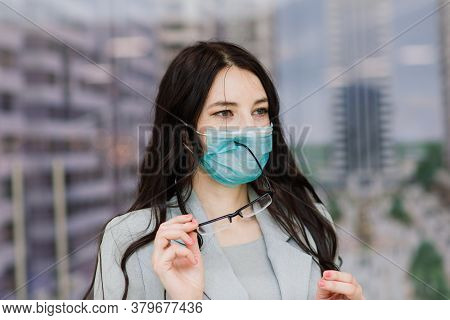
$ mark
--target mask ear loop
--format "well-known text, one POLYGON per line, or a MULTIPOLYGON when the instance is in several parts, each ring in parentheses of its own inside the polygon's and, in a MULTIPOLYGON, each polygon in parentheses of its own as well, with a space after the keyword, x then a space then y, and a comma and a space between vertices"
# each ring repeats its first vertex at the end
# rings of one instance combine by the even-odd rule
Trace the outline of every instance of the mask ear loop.
MULTIPOLYGON (((194 154, 194 152, 183 140, 182 143, 184 146, 185 147, 193 154, 194 154)), ((198 134, 203 136, 207 136, 207 134, 202 133, 194 129, 192 130, 194 131, 198 134)))
POLYGON ((193 154, 194 154, 193 150, 183 142, 183 145, 193 154))
MULTIPOLYGON (((182 142, 183 146, 190 152, 194 155, 194 151, 183 141, 182 142)), ((199 135, 204 136, 206 136, 207 138, 208 135, 204 133, 199 132, 198 130, 194 129, 190 126, 187 127, 189 127, 196 133, 199 135)))

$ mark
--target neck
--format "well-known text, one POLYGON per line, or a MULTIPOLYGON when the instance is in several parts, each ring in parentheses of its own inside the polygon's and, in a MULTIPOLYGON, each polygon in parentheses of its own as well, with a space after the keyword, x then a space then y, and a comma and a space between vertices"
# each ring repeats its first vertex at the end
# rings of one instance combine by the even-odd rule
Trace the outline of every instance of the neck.
POLYGON ((202 204, 202 205, 209 220, 232 212, 249 203, 248 195, 247 184, 242 184, 235 187, 228 187, 216 181, 200 168, 198 169, 193 178, 193 188, 202 204))

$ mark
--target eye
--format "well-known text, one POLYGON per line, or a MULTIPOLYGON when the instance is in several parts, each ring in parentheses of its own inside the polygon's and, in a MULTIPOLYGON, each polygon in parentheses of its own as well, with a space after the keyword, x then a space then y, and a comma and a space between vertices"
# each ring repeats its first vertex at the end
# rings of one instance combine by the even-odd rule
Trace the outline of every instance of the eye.
POLYGON ((268 108, 266 107, 260 107, 262 108, 258 108, 253 112, 258 116, 262 116, 268 113, 268 108))
POLYGON ((216 112, 212 114, 213 116, 224 117, 228 117, 232 116, 232 112, 229 110, 222 110, 217 112, 216 112))

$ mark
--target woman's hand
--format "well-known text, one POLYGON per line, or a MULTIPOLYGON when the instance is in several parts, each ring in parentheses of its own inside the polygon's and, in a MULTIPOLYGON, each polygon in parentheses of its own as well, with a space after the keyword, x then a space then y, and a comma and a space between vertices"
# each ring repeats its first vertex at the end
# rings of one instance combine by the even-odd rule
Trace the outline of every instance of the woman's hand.
POLYGON ((198 222, 190 215, 179 215, 161 224, 155 237, 154 244, 154 250, 152 256, 152 266, 171 298, 178 300, 200 300, 203 298, 204 280, 204 268, 201 254, 198 243, 197 234, 194 230, 198 227, 198 222), (186 247, 170 242, 170 240, 177 240, 180 239, 186 244, 186 247))
POLYGON ((327 270, 323 272, 323 276, 318 282, 317 286, 316 299, 325 300, 325 299, 332 300, 352 300, 365 299, 363 295, 362 288, 353 276, 349 273, 339 271, 331 270, 327 270))

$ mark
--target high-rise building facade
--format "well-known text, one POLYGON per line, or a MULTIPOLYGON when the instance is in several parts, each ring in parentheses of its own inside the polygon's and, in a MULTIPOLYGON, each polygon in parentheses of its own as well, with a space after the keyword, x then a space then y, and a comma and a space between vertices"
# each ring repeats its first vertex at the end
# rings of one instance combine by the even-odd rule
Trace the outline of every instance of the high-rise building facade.
POLYGON ((445 160, 446 166, 450 171, 450 5, 444 0, 440 0, 439 4, 444 7, 439 10, 439 17, 440 15, 439 24, 440 35, 441 55, 440 54, 441 61, 442 89, 444 112, 444 127, 445 131, 444 144, 445 160))
POLYGON ((374 1, 340 0, 328 2, 328 20, 331 40, 330 53, 332 76, 336 77, 331 85, 333 89, 332 100, 336 130, 334 145, 335 165, 342 184, 354 179, 359 184, 365 184, 369 183, 379 176, 388 165, 389 159, 389 132, 390 98, 389 81, 390 71, 386 49, 380 49, 389 38, 390 0, 374 1))
MULTIPOLYGON (((22 285, 14 281, 17 270, 14 231, 18 226, 14 224, 14 203, 18 198, 24 207, 24 237, 26 241, 26 284, 27 298, 58 298, 56 244, 59 225, 55 224, 54 171, 57 159, 63 164, 65 189, 64 199, 67 228, 66 240, 69 265, 71 298, 80 298, 86 289, 93 271, 98 232, 107 220, 129 208, 136 190, 138 125, 150 122, 150 101, 135 92, 143 92, 145 96, 151 96, 157 81, 156 57, 145 51, 142 56, 129 57, 123 55, 123 42, 134 43, 138 40, 146 40, 148 49, 155 45, 152 27, 133 20, 133 23, 117 23, 113 34, 108 24, 75 16, 60 17, 57 13, 55 19, 45 20, 41 29, 31 24, 12 20, 1 24, 0 57, 0 190, 0 234, 0 295, 9 299, 19 296, 13 291, 22 285), (14 164, 20 164, 23 188, 20 194, 14 191, 14 164), (117 69, 112 71, 113 60, 117 69)), ((39 2, 40 11, 55 9, 52 2, 39 2)), ((20 7, 20 12, 27 12, 27 7, 20 7)), ((134 50, 129 44, 128 52, 134 50)), ((80 8, 86 12, 89 7, 80 8)))

